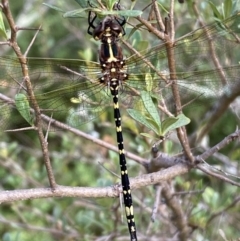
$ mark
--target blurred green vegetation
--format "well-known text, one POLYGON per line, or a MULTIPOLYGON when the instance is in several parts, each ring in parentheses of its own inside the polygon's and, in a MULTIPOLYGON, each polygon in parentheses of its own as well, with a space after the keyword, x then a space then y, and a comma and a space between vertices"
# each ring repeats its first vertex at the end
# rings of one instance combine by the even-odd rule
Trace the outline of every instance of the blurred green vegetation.
MULTIPOLYGON (((0 239, 4 241, 57 240, 65 241, 82 240, 106 240, 111 233, 115 232, 123 236, 117 240, 129 240, 125 217, 121 220, 124 210, 120 207, 119 200, 107 198, 101 199, 56 198, 22 201, 0 205, 0 239)), ((175 178, 172 182, 176 192, 185 192, 196 191, 197 194, 178 195, 183 209, 189 218, 188 223, 194 230, 190 240, 222 240, 218 229, 223 230, 228 240, 237 240, 240 236, 240 221, 239 202, 208 223, 213 214, 225 209, 235 198, 239 198, 239 189, 224 182, 208 176, 198 171, 192 171, 187 175, 175 178)), ((48 57, 72 59, 78 58, 97 61, 98 45, 87 33, 87 19, 81 18, 63 18, 61 14, 42 5, 43 1, 37 0, 26 1, 22 0, 10 1, 10 6, 18 27, 42 27, 28 55, 32 57, 48 57)), ((75 136, 69 132, 57 131, 49 134, 49 147, 51 160, 58 185, 71 186, 103 187, 113 185, 120 180, 104 169, 101 165, 119 175, 118 154, 100 147, 90 141, 75 136)), ((13 133, 1 133, 0 150, 0 186, 2 190, 15 190, 49 186, 40 146, 36 133, 31 131, 13 133)), ((133 192, 133 196, 136 225, 140 236, 153 237, 172 237, 175 231, 168 223, 172 222, 163 199, 161 205, 161 212, 155 222, 151 223, 150 219, 155 197, 155 187, 150 186, 133 192)), ((150 151, 152 143, 139 135, 144 127, 136 126, 134 121, 123 114, 125 146, 126 150, 136 153, 143 157, 150 158, 150 151)), ((192 1, 187 1, 183 4, 175 3, 176 37, 180 37, 196 28, 198 21, 192 9, 192 1)), ((81 129, 111 143, 116 144, 112 113, 111 109, 92 123, 85 124, 81 129)), ((239 144, 232 143, 222 151, 222 159, 233 160, 229 166, 229 161, 220 163, 217 155, 209 160, 211 164, 233 173, 239 176, 239 166, 238 162, 240 155, 239 144)), ((208 137, 210 141, 208 147, 217 143, 234 130, 239 122, 232 118, 227 113, 215 127, 208 137)), ((206 1, 197 1, 197 5, 205 22, 209 23, 213 18, 213 7, 206 1)), ((36 31, 19 31, 18 42, 24 53, 36 31)), ((79 8, 78 4, 73 0, 69 1, 45 1, 44 2, 55 5, 67 11, 79 8)), ((134 177, 145 172, 136 162, 128 160, 129 176, 134 177)), ((169 154, 174 154, 181 151, 180 146, 173 145, 171 141, 166 141, 165 146, 169 154)), ((0 46, 0 55, 14 55, 9 47, 0 46)), ((133 43, 137 43, 145 37, 140 31, 135 33, 133 43)), ((136 1, 136 9, 142 9, 148 1, 136 1)), ((160 41, 148 34, 147 42, 156 43, 160 41)), ((163 9, 169 9, 169 1, 157 1, 162 4, 163 9)), ((221 10, 224 6, 217 1, 212 1, 217 8, 221 10)), ((188 127, 190 134, 194 129, 195 118, 188 127)), ((131 31, 129 27, 126 31, 126 40, 131 31)), ((120 2, 123 6, 129 7, 130 3, 120 2)), ((147 17, 147 10, 142 16, 147 17)), ((163 16, 168 15, 162 10, 163 16)), ((136 20, 129 20, 136 24, 136 20)))

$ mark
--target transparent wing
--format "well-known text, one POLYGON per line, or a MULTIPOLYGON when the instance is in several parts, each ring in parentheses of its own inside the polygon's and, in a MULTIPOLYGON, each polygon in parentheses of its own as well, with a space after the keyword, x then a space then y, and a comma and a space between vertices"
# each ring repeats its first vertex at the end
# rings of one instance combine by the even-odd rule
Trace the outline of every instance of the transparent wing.
MULTIPOLYGON (((43 59, 28 59, 29 74, 33 87, 34 93, 42 113, 51 116, 57 120, 66 122, 75 127, 85 123, 99 115, 107 106, 111 105, 111 96, 106 87, 100 84, 98 80, 100 72, 98 63, 73 60, 43 59)), ((20 63, 19 65, 18 59, 10 58, 0 58, 0 76, 1 80, 0 85, 0 92, 12 98, 18 93, 24 93, 28 96, 26 92, 26 83, 22 77, 20 63)), ((16 120, 18 123, 17 111, 12 108, 13 104, 1 99, 1 128, 8 128, 8 119, 16 120)), ((20 123, 15 128, 23 127, 26 123, 20 123)), ((27 98, 31 105, 32 100, 28 97, 27 98)))
MULTIPOLYGON (((175 74, 181 99, 183 110, 190 107, 197 106, 209 107, 212 101, 217 101, 220 97, 225 95, 225 99, 231 96, 238 96, 239 83, 240 65, 239 67, 240 53, 238 50, 240 46, 240 13, 237 14, 221 23, 217 22, 199 29, 176 41, 172 47, 173 53, 172 61, 174 61, 176 68, 175 74)), ((135 108, 142 109, 142 104, 139 97, 140 90, 147 90, 151 92, 153 97, 158 101, 159 108, 167 113, 175 113, 174 108, 174 100, 172 92, 172 86, 171 73, 169 72, 166 46, 162 44, 149 50, 140 52, 141 58, 138 53, 133 55, 126 60, 129 75, 129 79, 125 84, 135 90, 132 95, 131 103, 135 103, 135 108)), ((126 101, 127 97, 123 95, 123 102, 126 101)))
MULTIPOLYGON (((235 50, 239 50, 240 18, 239 13, 221 23, 217 22, 200 29, 176 41, 172 49, 176 67, 176 78, 182 103, 183 110, 191 106, 201 106, 208 108, 211 101, 223 96, 238 96, 240 67, 239 69, 240 52, 235 50)), ((101 69, 99 63, 78 60, 42 59, 28 58, 29 73, 35 94, 42 113, 64 122, 72 126, 77 127, 97 117, 108 108, 112 108, 112 98, 108 86, 98 83, 101 75, 101 69)), ((144 105, 141 100, 140 92, 144 90, 149 91, 159 109, 168 114, 172 113, 175 106, 171 89, 172 83, 169 71, 166 46, 162 44, 144 51, 139 54, 134 54, 126 60, 126 71, 128 75, 128 80, 122 81, 119 92, 120 104, 123 108, 132 108, 142 110, 144 105)), ((18 93, 26 93, 26 86, 22 76, 21 69, 18 59, 3 57, 0 60, 0 93, 13 98, 18 93)), ((9 128, 9 119, 16 123, 15 128, 26 126, 25 122, 19 122, 19 114, 14 107, 14 102, 0 98, 1 111, 0 116, 1 129, 9 128)), ((27 97, 31 107, 32 99, 27 97)))
MULTIPOLYGON (((216 58, 222 66, 228 66, 238 64, 240 58, 240 54, 237 50, 240 42, 240 12, 222 22, 216 22, 199 29, 177 40, 172 47, 173 52, 173 56, 175 63, 177 72, 188 72, 214 69, 218 68, 216 62, 216 58)), ((165 44, 161 44, 155 47, 140 52, 141 55, 157 69, 161 71, 168 71, 168 61, 166 48, 165 44)), ((139 61, 143 67, 137 71, 145 70, 147 67, 146 62, 143 66, 143 58, 138 56, 136 53, 127 59, 128 68, 130 71, 135 69, 136 64, 139 68, 139 61)), ((155 72, 154 68, 152 71, 155 72)))

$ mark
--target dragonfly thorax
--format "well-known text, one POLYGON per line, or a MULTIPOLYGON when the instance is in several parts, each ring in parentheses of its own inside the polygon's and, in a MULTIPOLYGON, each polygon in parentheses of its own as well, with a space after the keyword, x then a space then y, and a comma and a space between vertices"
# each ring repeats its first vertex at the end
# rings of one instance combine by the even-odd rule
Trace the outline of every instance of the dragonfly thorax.
POLYGON ((98 39, 102 42, 99 53, 99 60, 103 69, 107 67, 108 63, 117 62, 115 63, 119 62, 123 67, 124 63, 123 58, 122 49, 118 44, 119 37, 122 36, 122 32, 123 32, 122 26, 118 23, 117 23, 115 19, 108 17, 107 20, 109 21, 103 21, 102 24, 95 29, 94 32, 96 31, 98 34, 98 39), (105 26, 104 30, 101 28, 105 26))
POLYGON ((93 35, 97 33, 98 38, 102 43, 99 52, 99 58, 102 70, 102 75, 100 79, 100 83, 110 87, 111 91, 112 89, 116 90, 121 83, 126 80, 128 76, 126 70, 125 66, 125 62, 123 58, 122 49, 118 44, 119 37, 122 35, 123 29, 121 25, 117 21, 117 20, 109 16, 103 20, 99 26, 95 28, 93 35))

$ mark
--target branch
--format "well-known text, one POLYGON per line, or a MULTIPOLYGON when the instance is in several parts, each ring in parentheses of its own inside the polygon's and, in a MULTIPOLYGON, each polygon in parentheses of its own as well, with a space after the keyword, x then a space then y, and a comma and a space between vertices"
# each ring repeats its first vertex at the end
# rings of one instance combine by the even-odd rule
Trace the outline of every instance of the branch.
MULTIPOLYGON (((196 167, 198 169, 209 175, 213 176, 219 179, 229 183, 236 186, 240 186, 240 183, 234 181, 228 178, 223 175, 213 172, 207 169, 204 165, 205 164, 206 164, 205 160, 210 157, 215 153, 219 152, 219 150, 223 148, 240 137, 240 130, 239 130, 235 132, 226 137, 220 142, 216 145, 203 153, 202 154, 195 157, 194 162, 195 163, 197 164, 196 167)), ((162 168, 167 168, 171 166, 174 166, 179 163, 186 163, 186 159, 183 154, 176 155, 174 156, 170 156, 157 150, 157 152, 152 154, 154 154, 154 156, 148 163, 144 165, 148 173, 155 172, 161 169, 162 168)), ((231 174, 227 174, 225 175, 229 175, 231 174)), ((210 164, 209 167, 211 167, 210 164)), ((156 150, 151 150, 154 151, 156 150)))
POLYGON ((177 164, 178 163, 182 163, 185 161, 183 155, 171 156, 167 154, 160 152, 158 152, 156 156, 157 157, 151 158, 151 159, 145 166, 146 169, 148 173, 156 172, 162 168, 168 168, 177 164))
POLYGON ((11 46, 18 58, 22 68, 23 82, 20 87, 27 85, 26 86, 28 96, 31 101, 31 105, 34 110, 36 118, 35 124, 37 128, 38 137, 41 145, 43 156, 44 161, 47 172, 50 185, 54 190, 56 184, 49 156, 48 149, 48 145, 46 141, 45 140, 42 128, 41 117, 41 112, 35 97, 31 82, 28 71, 27 60, 26 62, 26 57, 22 54, 21 49, 18 45, 17 40, 17 34, 18 28, 17 28, 11 13, 8 0, 2 0, 2 10, 5 15, 11 30, 11 37, 9 41, 10 46, 11 46))
POLYGON ((223 175, 213 172, 207 169, 207 168, 202 165, 198 165, 197 168, 198 169, 207 174, 214 177, 224 181, 233 185, 240 187, 240 183, 234 181, 228 178, 223 175))
POLYGON ((226 137, 220 142, 216 145, 208 150, 202 154, 197 156, 195 159, 195 161, 199 162, 203 162, 201 161, 205 160, 226 146, 230 143, 236 140, 240 137, 240 130, 237 130, 237 131, 231 134, 226 137))
MULTIPOLYGON (((6 203, 23 200, 44 198, 51 197, 92 197, 96 198, 111 197, 118 197, 121 191, 121 184, 116 184, 113 186, 101 188, 81 187, 71 187, 56 185, 56 188, 54 190, 50 188, 40 188, 17 190, 9 190, 0 192, 0 203, 6 203)), ((161 171, 149 174, 142 175, 138 177, 134 178, 130 178, 131 188, 132 190, 151 185, 161 182, 169 180, 177 176, 187 173, 189 169, 187 165, 180 164, 161 171)))
MULTIPOLYGON (((226 146, 230 143, 236 140, 240 137, 240 130, 237 131, 231 134, 226 137, 220 142, 216 145, 200 155, 195 158, 195 162, 199 163, 201 163, 197 165, 196 168, 202 171, 207 174, 215 177, 229 183, 233 185, 240 186, 240 183, 235 182, 228 178, 223 175, 213 172, 207 169, 202 163, 205 163, 205 160, 209 157, 210 157, 215 153, 226 146)), ((210 164, 209 166, 211 167, 210 164)), ((225 174, 228 175, 230 174, 225 174)))
MULTIPOLYGON (((118 149, 116 146, 102 140, 96 138, 78 129, 72 127, 46 115, 42 114, 41 113, 41 117, 44 122, 48 125, 50 122, 51 126, 50 129, 55 129, 53 128, 69 131, 80 137, 86 138, 88 140, 92 141, 92 142, 97 144, 108 149, 118 153, 118 149)), ((144 166, 145 166, 148 164, 148 160, 147 162, 146 159, 140 157, 130 152, 126 151, 125 152, 125 156, 129 158, 144 166)), ((15 106, 15 101, 7 96, 0 93, 0 99, 4 101, 7 105, 8 104, 15 106)), ((33 109, 29 110, 33 113, 34 113, 34 110, 33 109)))
POLYGON ((166 201, 166 203, 172 211, 173 212, 173 216, 172 219, 177 227, 179 232, 179 237, 181 241, 186 241, 189 236, 189 234, 190 230, 188 226, 186 217, 177 197, 173 195, 173 194, 170 190, 170 189, 169 185, 165 182, 163 185, 162 193, 166 201))

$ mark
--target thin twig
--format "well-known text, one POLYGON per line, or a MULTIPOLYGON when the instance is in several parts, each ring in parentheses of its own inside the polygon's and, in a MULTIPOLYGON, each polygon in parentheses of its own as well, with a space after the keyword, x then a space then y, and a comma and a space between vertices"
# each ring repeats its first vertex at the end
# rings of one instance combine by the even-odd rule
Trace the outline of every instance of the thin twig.
POLYGON ((175 2, 176 1, 172 0, 170 2, 170 13, 169 11, 170 19, 170 38, 172 42, 175 41, 175 32, 174 17, 174 10, 175 2))
MULTIPOLYGON (((43 121, 47 123, 48 126, 50 122, 51 124, 51 128, 54 129, 54 128, 64 130, 69 131, 73 133, 78 136, 85 138, 97 144, 115 152, 118 152, 118 148, 116 146, 99 139, 88 134, 84 132, 69 126, 53 118, 43 114, 41 114, 41 117, 43 121)), ((136 155, 127 151, 125 151, 125 155, 129 158, 136 161, 137 162, 144 166, 146 166, 148 162, 147 160, 136 155)), ((6 103, 14 106, 14 100, 0 93, 0 99, 6 102, 6 103)), ((33 109, 30 109, 31 113, 35 113, 33 109)))
MULTIPOLYGON (((232 102, 236 97, 236 96, 240 95, 239 87, 240 86, 231 86, 233 87, 231 92, 229 91, 227 92, 232 94, 229 96, 225 96, 220 99, 223 101, 218 101, 219 105, 218 106, 206 123, 206 124, 201 130, 199 134, 198 132, 198 136, 196 141, 199 143, 206 134, 210 131, 212 127, 220 117, 224 114, 226 110, 232 102)), ((210 56, 214 64, 214 65, 218 71, 219 77, 222 83, 222 86, 228 85, 227 80, 223 68, 217 56, 216 51, 214 47, 214 42, 207 29, 200 17, 199 11, 198 11, 196 3, 193 4, 193 9, 195 13, 199 20, 200 25, 204 31, 206 35, 207 39, 206 44, 208 43, 210 56)))
POLYGON ((208 43, 209 47, 209 49, 210 55, 217 70, 218 68, 219 72, 218 71, 221 81, 222 79, 222 84, 223 86, 227 84, 226 77, 224 71, 222 69, 222 65, 220 63, 215 50, 214 48, 214 44, 212 39, 206 27, 206 26, 202 20, 201 20, 198 9, 197 8, 196 3, 193 4, 193 9, 196 15, 197 16, 201 27, 204 31, 206 35, 208 41, 205 43, 208 43))
POLYGON ((212 220, 220 215, 221 215, 225 212, 232 208, 236 207, 236 205, 239 201, 240 203, 240 196, 239 196, 235 198, 232 203, 227 206, 221 210, 212 214, 211 216, 207 221, 206 226, 210 225, 209 224, 212 220))
MULTIPOLYGON (((167 52, 169 70, 170 74, 170 78, 173 82, 171 86, 176 106, 176 115, 180 114, 182 109, 181 106, 180 96, 177 83, 177 79, 175 65, 174 50, 173 45, 174 47, 174 40, 172 40, 170 36, 163 33, 154 28, 145 20, 139 17, 136 18, 142 23, 152 32, 159 38, 164 41, 166 46, 167 52)), ((191 163, 192 161, 193 163, 193 156, 191 152, 189 144, 185 127, 181 127, 183 128, 178 128, 177 131, 178 137, 184 150, 186 155, 191 163)), ((173 24, 172 27, 171 33, 174 35, 175 29, 174 31, 174 26, 173 24)), ((172 0, 172 10, 173 8, 173 2, 172 0)), ((158 74, 159 70, 155 72, 158 74)))
POLYGON ((240 187, 240 183, 234 181, 220 174, 213 172, 209 170, 203 165, 198 165, 197 168, 198 169, 205 173, 218 179, 231 184, 236 186, 240 187))
POLYGON ((215 153, 217 152, 226 146, 230 143, 240 138, 240 130, 238 130, 233 133, 227 136, 220 142, 208 150, 206 151, 202 154, 197 156, 195 159, 196 162, 200 162, 200 164, 202 160, 205 160, 210 157, 215 153))
POLYGON ((164 31, 163 32, 165 31, 165 27, 163 22, 162 19, 158 6, 158 4, 156 0, 152 0, 153 4, 153 8, 155 13, 157 22, 159 26, 160 31, 164 31))
POLYGON ((53 235, 57 235, 59 237, 66 237, 71 240, 72 239, 77 238, 79 237, 79 233, 76 231, 71 230, 70 232, 68 231, 62 231, 57 228, 44 228, 39 226, 35 226, 23 223, 18 222, 14 222, 11 220, 3 218, 5 217, 0 216, 0 223, 3 225, 8 225, 12 227, 14 226, 16 228, 23 228, 27 230, 34 231, 38 232, 40 235, 40 232, 44 232, 49 233, 53 235))
POLYGON ((159 204, 161 200, 161 195, 162 187, 159 185, 157 185, 156 188, 155 196, 155 200, 152 211, 151 220, 153 222, 154 222, 156 218, 156 213, 157 215, 158 211, 159 204))
POLYGON ((33 38, 28 46, 26 52, 25 50, 24 56, 27 57, 28 53, 34 42, 35 41, 38 34, 41 29, 41 25, 36 32, 33 38))
POLYGON ((159 31, 155 28, 146 20, 140 17, 137 17, 137 20, 147 27, 148 30, 154 34, 160 39, 163 41, 166 41, 166 37, 164 33, 159 31))
MULTIPOLYGON (((177 115, 181 114, 182 110, 181 100, 179 91, 178 86, 177 79, 175 62, 174 49, 174 42, 168 41, 166 43, 166 47, 167 53, 168 63, 170 74, 170 78, 172 82, 172 84, 171 86, 174 99, 174 102, 176 106, 176 115, 177 115)), ((185 153, 189 160, 189 162, 193 162, 194 159, 192 154, 191 151, 185 127, 182 127, 177 129, 177 134, 185 153)))
POLYGON ((171 189, 167 183, 165 182, 161 185, 163 185, 162 194, 168 206, 169 206, 173 213, 173 220, 178 229, 179 233, 179 238, 181 241, 185 241, 188 239, 190 232, 190 228, 189 228, 187 223, 187 219, 181 206, 178 199, 175 197, 171 191, 171 189))
POLYGON ((22 72, 27 89, 27 94, 28 92, 29 99, 31 99, 31 104, 35 112, 36 120, 35 124, 37 128, 37 130, 38 136, 40 141, 44 159, 44 162, 46 167, 50 185, 53 191, 56 185, 55 179, 51 165, 47 145, 44 138, 41 122, 41 114, 40 109, 37 103, 33 90, 29 76, 28 70, 27 61, 25 57, 22 53, 20 47, 18 46, 17 39, 17 30, 16 25, 12 16, 8 0, 2 0, 3 9, 2 10, 5 15, 11 30, 11 36, 9 41, 10 45, 14 51, 18 58, 22 68, 22 72))

